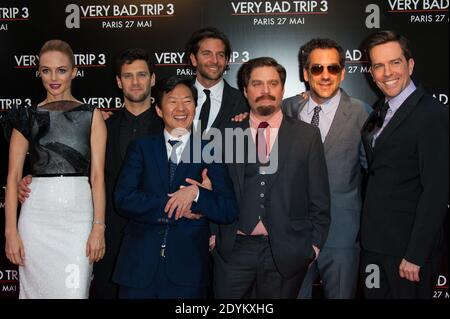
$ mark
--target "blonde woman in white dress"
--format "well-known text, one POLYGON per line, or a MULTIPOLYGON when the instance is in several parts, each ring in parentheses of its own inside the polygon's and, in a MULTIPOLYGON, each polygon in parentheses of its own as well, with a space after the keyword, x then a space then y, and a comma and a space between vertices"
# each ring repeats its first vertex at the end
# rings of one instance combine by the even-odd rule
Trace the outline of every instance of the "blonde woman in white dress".
POLYGON ((93 262, 99 261, 105 253, 104 229, 105 201, 104 170, 106 135, 106 127, 100 111, 75 99, 71 92, 71 83, 77 72, 74 56, 71 48, 66 42, 59 40, 49 40, 41 49, 39 71, 44 87, 47 92, 46 99, 37 105, 12 110, 2 121, 10 138, 9 161, 5 208, 5 231, 6 241, 5 250, 7 258, 19 267, 20 293, 19 298, 88 298, 93 262), (32 181, 30 185, 30 195, 22 206, 17 223, 18 194, 17 187, 22 175, 27 151, 31 167, 32 181))

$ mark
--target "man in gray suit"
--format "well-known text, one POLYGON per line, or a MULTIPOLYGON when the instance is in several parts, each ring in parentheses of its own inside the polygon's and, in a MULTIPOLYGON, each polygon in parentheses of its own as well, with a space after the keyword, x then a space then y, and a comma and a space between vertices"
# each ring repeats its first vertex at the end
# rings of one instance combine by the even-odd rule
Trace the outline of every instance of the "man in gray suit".
POLYGON ((309 84, 310 90, 309 97, 296 96, 283 100, 283 109, 286 115, 305 121, 319 127, 324 145, 326 161, 328 169, 331 199, 331 223, 327 240, 316 261, 310 265, 306 276, 299 294, 299 298, 312 298, 312 285, 320 274, 326 298, 354 298, 357 284, 359 256, 360 253, 358 235, 360 223, 362 167, 366 167, 366 160, 361 141, 360 131, 368 116, 370 107, 364 103, 348 96, 344 90, 339 88, 344 76, 345 55, 343 50, 335 41, 328 39, 313 39, 300 48, 298 57, 305 81, 309 84))

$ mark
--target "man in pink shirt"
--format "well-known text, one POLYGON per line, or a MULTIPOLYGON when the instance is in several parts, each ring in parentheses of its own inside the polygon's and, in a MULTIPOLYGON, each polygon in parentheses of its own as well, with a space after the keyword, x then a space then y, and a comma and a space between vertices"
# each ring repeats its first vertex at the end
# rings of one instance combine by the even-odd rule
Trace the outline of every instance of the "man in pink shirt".
POLYGON ((240 72, 245 94, 251 109, 249 119, 235 123, 235 128, 240 128, 249 134, 246 143, 233 145, 234 156, 246 159, 242 164, 238 161, 228 164, 240 210, 239 220, 230 225, 220 225, 216 243, 216 248, 213 252, 214 260, 214 289, 216 298, 296 298, 309 263, 317 257, 326 239, 330 222, 329 203, 329 188, 326 164, 319 130, 311 125, 283 116, 281 109, 286 73, 285 69, 272 58, 264 57, 251 60, 244 64, 240 72))

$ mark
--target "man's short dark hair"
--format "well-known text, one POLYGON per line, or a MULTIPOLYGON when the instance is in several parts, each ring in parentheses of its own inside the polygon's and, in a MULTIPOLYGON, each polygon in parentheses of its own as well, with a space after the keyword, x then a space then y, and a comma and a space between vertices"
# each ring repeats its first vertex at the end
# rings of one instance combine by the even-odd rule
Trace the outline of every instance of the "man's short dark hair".
POLYGON ((365 40, 364 45, 364 49, 367 60, 370 61, 370 51, 376 46, 384 44, 390 42, 397 42, 400 46, 407 61, 409 61, 413 57, 411 49, 409 44, 409 40, 405 37, 393 31, 387 30, 379 31, 371 35, 365 40))
POLYGON ((303 69, 308 69, 310 62, 310 56, 312 51, 316 49, 336 49, 339 54, 339 63, 342 68, 345 66, 345 54, 343 48, 335 41, 331 39, 323 38, 314 38, 302 46, 300 48, 298 55, 298 62, 300 67, 300 71, 303 69))
POLYGON ((283 88, 286 80, 286 72, 285 68, 274 59, 270 57, 260 57, 256 58, 250 60, 243 64, 241 68, 238 73, 241 78, 237 80, 240 82, 239 87, 246 88, 249 84, 251 73, 255 68, 262 67, 273 67, 278 73, 280 77, 283 88))
POLYGON ((191 54, 195 55, 198 53, 201 41, 208 38, 217 39, 222 41, 225 47, 225 52, 226 60, 228 61, 231 55, 231 45, 229 40, 227 36, 221 31, 214 27, 205 27, 194 32, 189 39, 186 45, 185 52, 185 58, 188 64, 192 66, 190 58, 191 54))
POLYGON ((182 84, 188 87, 192 93, 195 105, 197 105, 197 90, 194 85, 192 78, 181 76, 173 76, 166 78, 164 78, 158 81, 155 87, 154 93, 155 103, 158 107, 162 107, 161 103, 164 95, 168 93, 174 89, 178 85, 182 84))
POLYGON ((121 75, 122 66, 125 64, 130 64, 137 60, 142 60, 146 62, 147 63, 150 74, 154 74, 154 68, 152 63, 151 62, 150 57, 148 53, 145 49, 139 48, 129 48, 120 54, 116 61, 116 74, 119 78, 121 75))

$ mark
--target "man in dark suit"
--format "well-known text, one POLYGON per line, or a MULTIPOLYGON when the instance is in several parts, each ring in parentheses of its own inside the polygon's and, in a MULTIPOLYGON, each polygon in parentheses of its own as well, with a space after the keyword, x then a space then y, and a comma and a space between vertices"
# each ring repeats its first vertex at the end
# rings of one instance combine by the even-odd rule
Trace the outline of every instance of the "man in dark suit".
MULTIPOLYGON (((249 110, 247 102, 240 91, 230 86, 223 78, 224 72, 229 69, 229 62, 232 51, 230 42, 227 36, 215 27, 205 27, 192 33, 186 44, 185 54, 185 58, 189 65, 195 69, 196 75, 194 83, 198 93, 197 108, 194 122, 194 126, 203 132, 213 128, 217 129, 224 133, 225 128, 232 126, 231 120, 237 115, 247 113, 249 110)), ((211 224, 211 230, 210 249, 214 249, 215 245, 215 235, 217 232, 215 225, 211 224)))
POLYGON ((248 104, 240 91, 230 86, 223 78, 223 74, 229 67, 228 63, 232 52, 230 42, 226 35, 218 29, 211 27, 206 27, 194 32, 186 43, 185 57, 187 61, 196 71, 195 83, 198 93, 197 109, 194 124, 197 127, 200 120, 202 131, 213 127, 221 130, 228 126, 234 116, 243 113, 248 112, 248 104))
POLYGON ((127 148, 131 141, 149 135, 162 132, 163 123, 151 103, 151 89, 155 83, 155 74, 149 55, 145 50, 138 48, 130 48, 120 54, 116 62, 116 79, 118 87, 123 90, 124 100, 124 107, 106 120, 108 135, 105 168, 106 199, 106 222, 105 237, 107 247, 104 259, 94 266, 93 298, 110 299, 117 298, 118 290, 118 285, 112 282, 112 276, 122 237, 122 232, 128 220, 118 214, 114 206, 113 191, 117 181, 122 163, 125 157, 127 148))
POLYGON ((362 131, 363 142, 369 159, 369 176, 362 217, 361 236, 362 251, 361 260, 361 270, 366 298, 431 298, 433 286, 443 247, 443 227, 448 204, 449 162, 449 127, 448 108, 441 104, 426 92, 422 86, 416 86, 411 79, 414 67, 414 61, 406 38, 391 31, 380 31, 370 36, 366 43, 366 50, 371 66, 370 72, 374 81, 384 96, 375 106, 362 131))
POLYGON ((216 298, 296 298, 309 264, 315 258, 326 239, 330 221, 329 210, 329 190, 326 164, 319 130, 309 124, 284 116, 281 109, 286 73, 285 69, 272 58, 259 58, 248 61, 241 70, 246 96, 251 109, 249 118, 234 125, 247 135, 244 143, 234 142, 235 160, 229 164, 229 170, 240 209, 238 221, 230 225, 219 225, 216 250, 214 254, 214 289, 216 298), (249 154, 255 153, 256 146, 258 156, 256 161, 249 154), (243 155, 247 157, 241 164, 238 159, 243 155))
POLYGON ((360 131, 368 116, 370 107, 361 101, 351 97, 339 86, 345 75, 345 54, 341 46, 331 39, 312 39, 300 48, 299 55, 299 64, 303 72, 304 81, 309 84, 309 97, 305 99, 300 95, 289 98, 283 101, 283 110, 286 115, 302 120, 319 128, 324 146, 329 178, 331 201, 331 223, 327 239, 317 260, 309 268, 299 295, 301 299, 312 298, 312 287, 315 280, 320 276, 325 298, 354 298, 356 291, 360 251, 359 244, 359 226, 360 228, 362 170, 367 167, 365 153, 362 145, 360 131))
POLYGON ((200 157, 197 162, 194 152, 196 148, 195 143, 201 141, 191 134, 192 123, 195 115, 196 91, 190 80, 178 77, 172 77, 161 81, 158 85, 155 96, 157 113, 164 120, 164 133, 139 139, 130 144, 117 184, 115 193, 116 203, 119 213, 130 220, 126 228, 113 278, 120 286, 120 298, 204 298, 209 281, 209 220, 218 223, 231 223, 236 219, 238 211, 232 185, 225 164, 207 163, 200 157), (187 185, 185 179, 199 180, 202 172, 206 167, 214 190, 208 190, 197 185, 187 185))

